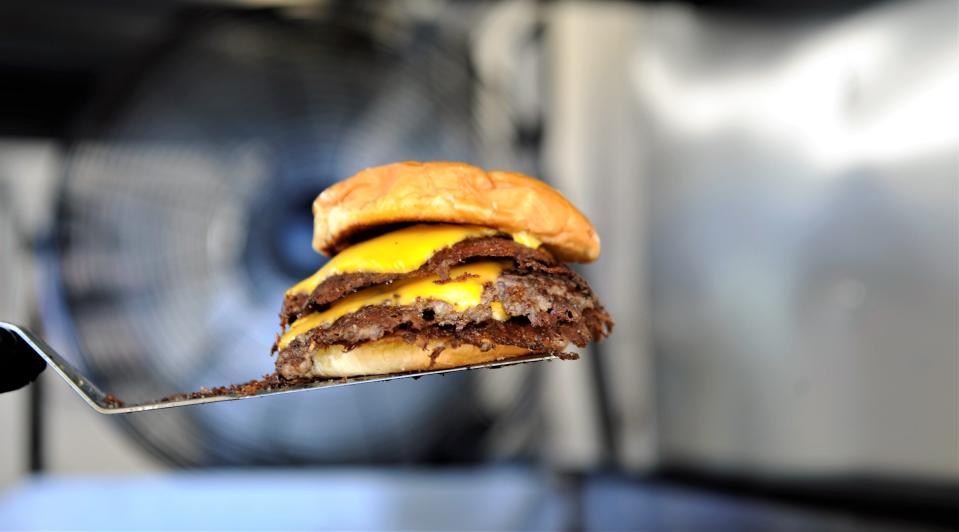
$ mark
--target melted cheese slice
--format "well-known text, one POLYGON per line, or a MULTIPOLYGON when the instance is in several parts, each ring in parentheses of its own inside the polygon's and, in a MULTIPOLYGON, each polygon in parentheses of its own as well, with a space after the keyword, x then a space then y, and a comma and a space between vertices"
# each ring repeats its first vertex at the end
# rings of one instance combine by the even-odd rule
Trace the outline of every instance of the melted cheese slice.
MULTIPOLYGON (((417 299, 429 299, 442 301, 451 305, 457 311, 462 312, 481 303, 484 284, 494 282, 498 277, 507 263, 499 261, 484 261, 465 265, 449 269, 450 281, 440 284, 436 283, 438 276, 433 276, 371 287, 352 294, 338 301, 325 311, 308 314, 295 321, 278 342, 278 347, 283 350, 298 336, 320 326, 329 325, 344 315, 355 312, 366 306, 383 304, 400 305, 410 305, 415 303, 417 299)), ((493 302, 491 306, 494 319, 503 321, 509 318, 500 302, 493 302)))
POLYGON ((358 272, 373 273, 408 273, 417 269, 425 263, 437 252, 466 239, 498 234, 496 230, 475 226, 441 224, 433 225, 419 224, 388 233, 357 244, 346 249, 335 256, 313 275, 290 288, 286 294, 310 294, 322 282, 333 275, 358 272))
MULTIPOLYGON (((437 252, 467 239, 497 235, 499 231, 485 227, 466 225, 438 224, 419 224, 400 229, 357 244, 346 249, 335 256, 313 275, 295 285, 287 291, 287 295, 302 294, 309 294, 326 279, 334 275, 357 272, 376 273, 408 273, 416 270, 424 264, 437 252)), ((542 243, 525 232, 512 235, 516 242, 527 247, 538 248, 542 243)))

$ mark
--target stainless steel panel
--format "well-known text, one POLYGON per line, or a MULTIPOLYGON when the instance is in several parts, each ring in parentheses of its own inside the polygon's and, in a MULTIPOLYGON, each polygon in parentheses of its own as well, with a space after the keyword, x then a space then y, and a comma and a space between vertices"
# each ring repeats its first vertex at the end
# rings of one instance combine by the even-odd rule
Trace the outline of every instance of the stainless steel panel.
POLYGON ((956 39, 959 14, 955 1, 884 4, 828 22, 742 19, 710 16, 693 9, 671 6, 648 9, 629 64, 632 85, 648 135, 649 228, 650 288, 661 453, 664 459, 751 471, 807 474, 862 472, 957 479, 959 475, 959 221, 956 150, 959 145, 959 58, 956 39))

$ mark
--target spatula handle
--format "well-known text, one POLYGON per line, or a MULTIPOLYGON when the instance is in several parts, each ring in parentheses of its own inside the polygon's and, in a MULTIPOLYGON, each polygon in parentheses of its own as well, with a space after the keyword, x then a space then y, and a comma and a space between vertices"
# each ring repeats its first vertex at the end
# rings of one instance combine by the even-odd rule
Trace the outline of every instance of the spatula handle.
POLYGON ((35 351, 17 332, 0 323, 0 360, 2 364, 0 368, 0 394, 22 388, 35 380, 47 366, 46 362, 35 351))

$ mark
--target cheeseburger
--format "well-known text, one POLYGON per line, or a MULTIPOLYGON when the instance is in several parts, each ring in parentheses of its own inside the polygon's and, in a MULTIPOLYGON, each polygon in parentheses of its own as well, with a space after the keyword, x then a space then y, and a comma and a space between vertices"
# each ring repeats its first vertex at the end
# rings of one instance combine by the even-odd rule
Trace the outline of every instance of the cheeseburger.
POLYGON ((313 248, 331 258, 319 271, 287 290, 280 317, 283 331, 275 343, 277 373, 286 379, 359 376, 449 368, 536 354, 562 354, 570 343, 581 347, 608 335, 614 324, 583 278, 568 268, 563 262, 591 262, 600 255, 600 241, 590 221, 556 190, 533 178, 515 172, 487 171, 467 164, 448 162, 403 162, 367 169, 324 190, 313 203, 314 225, 313 248))

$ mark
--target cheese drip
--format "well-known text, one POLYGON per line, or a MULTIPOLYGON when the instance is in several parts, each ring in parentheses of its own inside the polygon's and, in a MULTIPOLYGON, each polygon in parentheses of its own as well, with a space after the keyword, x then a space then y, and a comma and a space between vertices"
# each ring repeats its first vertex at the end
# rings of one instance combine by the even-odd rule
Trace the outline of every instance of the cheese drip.
POLYGON ((523 231, 524 232, 515 233, 511 235, 514 241, 524 246, 535 249, 539 248, 542 244, 542 242, 527 232, 523 231))
MULTIPOLYGON (((313 275, 295 285, 287 291, 287 295, 302 294, 310 294, 325 280, 334 275, 359 272, 370 273, 407 273, 417 270, 439 251, 470 238, 493 236, 499 233, 497 230, 479 226, 444 224, 419 224, 400 229, 351 246, 335 256, 313 275)), ((513 239, 520 244, 532 248, 538 248, 541 244, 538 240, 524 232, 513 235, 513 239)))
MULTIPOLYGON (((308 314, 296 320, 278 342, 278 347, 283 350, 298 336, 318 327, 331 324, 344 315, 355 312, 366 306, 385 304, 394 305, 413 305, 418 298, 442 301, 449 304, 457 311, 461 312, 481 304, 484 284, 495 282, 504 268, 504 262, 485 261, 465 265, 449 269, 450 281, 440 284, 436 282, 439 278, 435 275, 423 278, 376 286, 359 291, 336 302, 327 310, 308 314)), ((491 307, 494 319, 503 321, 509 318, 500 302, 492 302, 491 307)))

